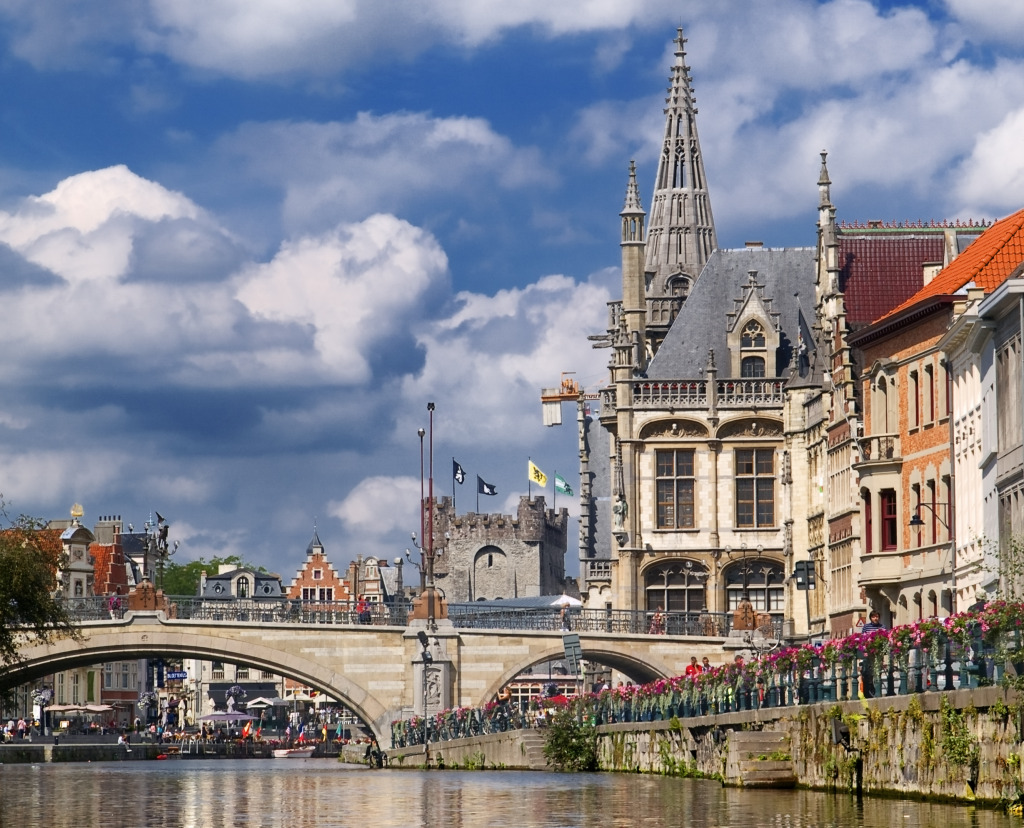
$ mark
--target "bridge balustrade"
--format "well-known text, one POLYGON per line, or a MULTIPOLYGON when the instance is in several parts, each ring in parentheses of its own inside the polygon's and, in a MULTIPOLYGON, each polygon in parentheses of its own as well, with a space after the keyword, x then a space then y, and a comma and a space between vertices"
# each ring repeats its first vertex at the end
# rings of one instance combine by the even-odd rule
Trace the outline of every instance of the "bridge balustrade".
MULTIPOLYGON (((182 620, 262 624, 280 623, 339 625, 406 625, 412 609, 412 604, 370 604, 367 617, 361 620, 352 601, 330 602, 270 599, 209 600, 194 596, 167 596, 166 611, 170 617, 182 620)), ((655 613, 642 610, 599 610, 571 607, 568 612, 568 631, 633 635, 656 634, 711 637, 728 637, 732 631, 732 613, 665 612, 660 627, 655 621, 655 613)), ((454 627, 461 629, 503 629, 521 631, 563 631, 560 606, 518 609, 468 603, 448 605, 448 616, 454 627)), ((72 619, 79 621, 94 621, 122 617, 127 602, 123 602, 121 611, 110 610, 107 597, 64 599, 72 619)), ((782 618, 772 617, 772 636, 781 637, 782 618)))

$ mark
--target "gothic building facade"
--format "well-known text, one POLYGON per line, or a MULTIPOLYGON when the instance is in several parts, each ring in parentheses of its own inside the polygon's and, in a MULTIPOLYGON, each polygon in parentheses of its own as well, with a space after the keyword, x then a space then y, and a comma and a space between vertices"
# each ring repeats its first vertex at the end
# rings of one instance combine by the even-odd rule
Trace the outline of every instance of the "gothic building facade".
POLYGON ((873 607, 894 624, 966 608, 980 590, 999 582, 986 558, 1021 521, 1021 414, 1006 410, 1021 400, 1019 284, 1024 251, 1017 214, 991 226, 969 222, 837 222, 825 152, 820 155, 817 243, 805 248, 776 249, 754 242, 737 251, 718 248, 697 130, 694 100, 681 29, 677 37, 649 227, 632 164, 621 219, 622 299, 611 304, 607 332, 590 338, 610 349, 609 382, 599 393, 599 407, 582 421, 580 558, 583 591, 589 606, 690 613, 731 611, 746 597, 788 637, 831 636, 852 632, 873 607), (798 592, 792 575, 798 563, 815 574, 815 591, 798 592))

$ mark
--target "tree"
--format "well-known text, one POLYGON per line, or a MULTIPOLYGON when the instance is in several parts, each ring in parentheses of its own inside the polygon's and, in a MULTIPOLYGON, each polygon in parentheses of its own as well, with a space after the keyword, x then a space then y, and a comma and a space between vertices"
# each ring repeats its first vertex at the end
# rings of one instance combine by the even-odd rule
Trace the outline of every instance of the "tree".
POLYGON ((257 567, 244 561, 240 556, 234 555, 223 557, 214 557, 208 561, 202 558, 182 564, 168 562, 164 570, 162 582, 162 588, 165 594, 177 596, 192 596, 197 595, 201 576, 204 571, 210 574, 214 574, 218 572, 221 565, 230 565, 236 568, 250 568, 261 572, 265 571, 263 567, 257 567))
POLYGON ((47 643, 65 635, 78 639, 80 634, 64 603, 58 597, 56 577, 63 552, 58 533, 44 530, 40 521, 23 515, 9 522, 4 503, 0 495, 0 687, 5 686, 4 674, 23 660, 18 650, 26 644, 47 643))

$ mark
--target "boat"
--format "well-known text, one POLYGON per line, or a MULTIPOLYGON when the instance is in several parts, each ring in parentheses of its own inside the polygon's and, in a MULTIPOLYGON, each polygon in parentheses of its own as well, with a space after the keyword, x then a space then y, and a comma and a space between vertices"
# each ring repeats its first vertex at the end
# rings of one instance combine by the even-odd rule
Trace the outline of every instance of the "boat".
POLYGON ((276 749, 273 750, 273 758, 309 758, 315 750, 315 746, 310 746, 306 747, 300 747, 276 749))

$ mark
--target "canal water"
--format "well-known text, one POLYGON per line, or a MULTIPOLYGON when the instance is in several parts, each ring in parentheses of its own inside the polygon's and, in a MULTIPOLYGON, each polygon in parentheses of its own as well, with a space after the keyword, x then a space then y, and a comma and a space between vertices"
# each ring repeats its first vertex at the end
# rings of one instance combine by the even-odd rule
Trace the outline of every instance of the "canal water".
POLYGON ((369 770, 328 760, 211 760, 0 766, 0 827, 7 828, 148 828, 152 826, 279 828, 379 828, 423 826, 427 828, 620 828, 651 826, 759 828, 934 828, 1015 828, 1021 821, 997 811, 892 799, 855 799, 849 795, 798 791, 755 791, 720 787, 718 782, 623 774, 560 774, 540 772, 369 770))

